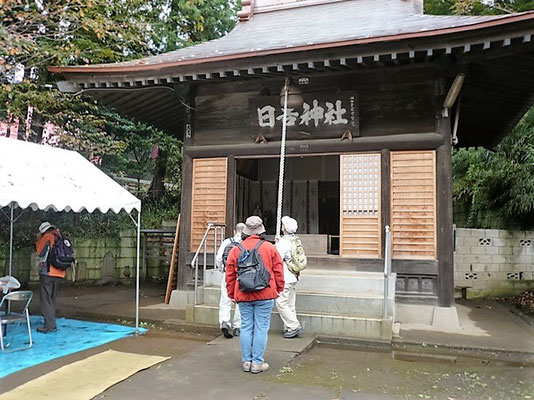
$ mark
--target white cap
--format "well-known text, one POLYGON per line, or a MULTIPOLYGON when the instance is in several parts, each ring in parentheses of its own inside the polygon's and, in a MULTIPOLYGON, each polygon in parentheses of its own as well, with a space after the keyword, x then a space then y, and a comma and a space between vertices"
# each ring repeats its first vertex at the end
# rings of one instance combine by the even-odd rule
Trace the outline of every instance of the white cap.
POLYGON ((284 216, 281 220, 283 226, 288 234, 293 234, 297 231, 298 227, 298 224, 296 220, 288 216, 284 216))
POLYGON ((41 234, 44 234, 48 229, 53 228, 53 224, 52 226, 48 221, 41 223, 39 227, 39 230, 41 234))

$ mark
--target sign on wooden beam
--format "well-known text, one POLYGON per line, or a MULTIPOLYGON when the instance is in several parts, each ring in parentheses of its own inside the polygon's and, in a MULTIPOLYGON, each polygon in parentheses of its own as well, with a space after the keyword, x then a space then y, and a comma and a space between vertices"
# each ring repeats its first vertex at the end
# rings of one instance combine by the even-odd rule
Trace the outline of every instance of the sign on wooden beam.
MULTIPOLYGON (((309 93, 303 95, 304 101, 302 107, 297 109, 288 108, 286 118, 288 139, 292 140, 299 139, 340 138, 347 132, 351 132, 353 137, 359 136, 359 105, 357 92, 338 92, 336 93, 309 93)), ((270 140, 280 140, 283 115, 283 109, 280 105, 280 96, 275 96, 252 98, 249 102, 251 124, 254 133, 261 134, 270 140)))

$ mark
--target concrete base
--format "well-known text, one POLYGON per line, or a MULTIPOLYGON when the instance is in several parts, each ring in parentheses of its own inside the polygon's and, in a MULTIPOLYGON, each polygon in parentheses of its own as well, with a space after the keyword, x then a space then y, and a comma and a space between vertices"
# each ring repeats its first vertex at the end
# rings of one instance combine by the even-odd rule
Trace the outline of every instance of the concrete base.
POLYGON ((427 305, 419 305, 396 303, 396 321, 405 324, 414 324, 422 326, 431 326, 437 328, 455 329, 459 328, 459 321, 457 311, 455 306, 449 307, 439 307, 427 305))
POLYGON ((455 329, 459 329, 460 327, 457 311, 455 306, 450 307, 434 307, 434 311, 433 315, 432 324, 433 327, 442 328, 455 329))
MULTIPOLYGON (((331 336, 390 341, 392 338, 392 322, 391 318, 384 319, 365 317, 353 317, 341 315, 332 315, 317 313, 311 313, 297 312, 298 318, 306 333, 331 336)), ((218 307, 214 305, 207 305, 203 304, 192 307, 186 310, 186 321, 202 325, 214 326, 218 325, 218 307)), ((281 332, 283 329, 283 325, 275 307, 271 317, 270 332, 281 332)))
MULTIPOLYGON (((185 309, 189 306, 194 304, 194 291, 178 290, 172 290, 171 295, 169 303, 169 307, 174 308, 185 309)), ((198 293, 202 292, 200 289, 198 293)))

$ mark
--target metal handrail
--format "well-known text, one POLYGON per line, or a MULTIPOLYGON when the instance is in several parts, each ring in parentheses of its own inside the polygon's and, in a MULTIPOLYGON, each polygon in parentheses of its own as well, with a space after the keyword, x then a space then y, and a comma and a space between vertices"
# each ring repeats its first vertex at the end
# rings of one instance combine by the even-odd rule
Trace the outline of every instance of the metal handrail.
POLYGON ((391 273, 391 234, 390 227, 386 225, 385 228, 385 244, 384 267, 384 294, 382 314, 384 319, 387 317, 387 303, 389 296, 389 280, 391 273))
POLYGON ((191 262, 191 267, 195 269, 194 288, 194 304, 197 305, 198 303, 197 297, 198 287, 198 265, 200 252, 203 248, 203 282, 207 281, 206 280, 207 258, 207 240, 211 229, 213 229, 214 237, 214 248, 213 259, 215 265, 216 254, 218 249, 217 244, 217 237, 220 232, 220 240, 222 244, 224 237, 225 225, 214 223, 208 223, 207 228, 191 262))

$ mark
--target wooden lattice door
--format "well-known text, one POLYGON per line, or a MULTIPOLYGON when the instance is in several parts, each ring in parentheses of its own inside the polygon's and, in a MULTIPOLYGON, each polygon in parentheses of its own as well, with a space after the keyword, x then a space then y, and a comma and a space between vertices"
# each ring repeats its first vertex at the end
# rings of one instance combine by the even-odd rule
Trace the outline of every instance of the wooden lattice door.
POLYGON ((400 151, 391 153, 391 211, 392 245, 392 257, 399 259, 436 259, 437 254, 436 245, 436 168, 435 151, 400 151))
POLYGON ((381 184, 380 180, 381 160, 380 154, 351 154, 349 155, 340 155, 340 256, 367 258, 377 258, 381 256, 381 184))
MULTIPOLYGON (((208 159, 193 159, 193 166, 192 193, 191 216, 191 238, 190 251, 196 251, 206 230, 208 223, 226 224, 227 178, 227 158, 210 158, 208 159)), ((213 253, 213 245, 212 241, 208 241, 208 251, 213 253)))

